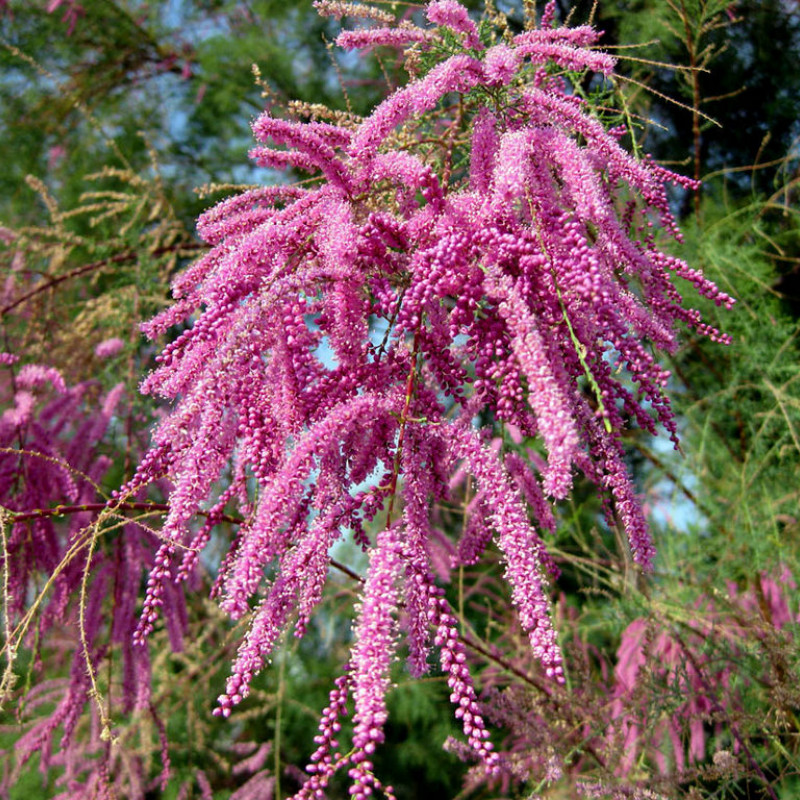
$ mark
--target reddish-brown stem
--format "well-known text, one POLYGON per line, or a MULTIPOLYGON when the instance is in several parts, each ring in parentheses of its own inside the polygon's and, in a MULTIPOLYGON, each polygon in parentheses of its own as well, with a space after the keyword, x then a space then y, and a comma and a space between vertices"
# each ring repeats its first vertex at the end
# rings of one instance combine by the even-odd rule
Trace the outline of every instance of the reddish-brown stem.
MULTIPOLYGON (((169 505, 164 503, 144 502, 124 502, 113 504, 100 502, 76 505, 58 505, 50 508, 33 510, 21 512, 12 512, 14 522, 45 517, 62 516, 90 511, 97 512, 110 508, 121 511, 169 511, 169 505)), ((245 520, 227 515, 215 516, 219 521, 240 524, 245 520)), ((208 516, 209 512, 198 511, 199 514, 208 516)))
POLYGON ((411 355, 411 366, 406 383, 404 408, 401 416, 397 443, 390 486, 390 499, 387 514, 386 528, 390 528, 393 511, 402 454, 402 450, 406 425, 408 420, 410 407, 415 387, 418 336, 415 332, 411 355))
MULTIPOLYGON (((36 286, 12 302, 0 309, 0 316, 4 316, 14 309, 37 295, 73 278, 98 270, 113 264, 121 264, 136 260, 138 253, 134 251, 126 251, 104 259, 80 266, 60 275, 51 278, 45 282, 36 286)), ((207 246, 201 243, 182 243, 182 244, 159 248, 151 252, 151 256, 159 256, 171 252, 177 252, 183 250, 192 250, 207 249, 207 246)))

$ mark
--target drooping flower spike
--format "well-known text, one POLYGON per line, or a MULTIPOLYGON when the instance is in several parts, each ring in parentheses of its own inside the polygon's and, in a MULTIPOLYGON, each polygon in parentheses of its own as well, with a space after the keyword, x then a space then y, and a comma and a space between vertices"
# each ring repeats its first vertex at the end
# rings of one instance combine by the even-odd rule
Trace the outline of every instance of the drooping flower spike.
MULTIPOLYGON (((0 704, 17 695, 20 699, 13 753, 13 766, 7 761, 0 777, 0 793, 7 797, 36 759, 42 772, 57 771, 64 789, 59 796, 138 796, 144 760, 152 755, 112 752, 108 745, 110 726, 99 716, 93 675, 114 674, 115 690, 108 706, 114 715, 147 714, 156 727, 163 725, 152 704, 152 673, 149 649, 136 646, 138 588, 143 572, 152 566, 151 535, 134 520, 117 524, 120 536, 106 535, 101 542, 99 515, 105 507, 101 485, 113 463, 102 447, 123 406, 124 386, 119 384, 103 394, 98 380, 69 385, 57 369, 40 364, 18 365, 18 355, 0 352, 0 525, 0 573, 3 582, 4 670, 0 686, 0 704), (14 686, 15 659, 28 648, 36 655, 31 674, 46 660, 57 677, 14 686), (82 723, 87 717, 93 721, 87 730, 82 723)), ((169 582, 153 594, 165 612, 167 632, 174 651, 181 650, 186 620, 183 594, 169 582)), ((161 782, 166 782, 171 769, 163 747, 161 782)))
MULTIPOLYGON (((548 502, 568 496, 576 473, 583 472, 607 498, 608 515, 626 529, 633 560, 646 571, 655 556, 645 519, 625 467, 622 433, 632 422, 654 433, 659 423, 678 441, 666 390, 669 374, 656 363, 652 350, 674 350, 677 321, 722 341, 726 339, 684 306, 672 279, 677 274, 720 305, 733 302, 698 272, 657 249, 652 225, 678 235, 664 185, 683 180, 645 160, 636 160, 570 90, 569 72, 594 71, 610 77, 614 59, 593 49, 594 30, 541 27, 496 45, 454 0, 438 0, 426 9, 433 27, 367 28, 341 35, 338 43, 351 47, 413 45, 425 70, 352 127, 261 116, 252 127, 259 143, 251 155, 261 165, 300 168, 318 179, 302 188, 260 188, 225 201, 201 217, 197 229, 213 248, 174 283, 175 305, 144 327, 153 338, 192 314, 195 322, 167 347, 142 388, 175 401, 127 492, 166 472, 175 484, 141 637, 152 622, 164 576, 185 576, 192 563, 172 571, 173 543, 190 544, 189 524, 230 468, 230 499, 240 503, 245 520, 224 561, 216 592, 232 617, 253 616, 217 710, 226 716, 248 693, 251 678, 266 665, 279 633, 294 619, 300 636, 322 593, 330 547, 349 530, 370 556, 349 669, 325 713, 306 796, 321 796, 333 772, 347 766, 359 798, 381 787, 372 773, 372 753, 383 738, 390 664, 402 631, 406 631, 413 674, 426 672, 431 645, 437 645, 469 743, 490 772, 500 768, 477 704, 453 617, 433 577, 431 504, 448 496, 448 478, 463 467, 476 479, 478 512, 457 553, 474 564, 494 536, 503 557, 512 600, 546 675, 561 682, 564 668, 549 613, 547 574, 553 570, 541 532, 551 531, 556 519, 548 502), (544 449, 539 463, 489 448, 484 434, 505 423, 544 449), (332 728, 350 697, 354 703, 353 748, 341 749, 332 728), (373 542, 367 532, 376 518, 381 523, 373 542)), ((209 540, 207 526, 194 543, 209 540)))

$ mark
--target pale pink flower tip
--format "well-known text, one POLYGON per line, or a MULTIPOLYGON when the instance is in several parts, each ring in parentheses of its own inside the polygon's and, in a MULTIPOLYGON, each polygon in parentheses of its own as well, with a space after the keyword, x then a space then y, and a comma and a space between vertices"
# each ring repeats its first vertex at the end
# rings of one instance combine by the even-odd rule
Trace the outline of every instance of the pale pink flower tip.
POLYGON ((98 344, 95 348, 94 352, 97 357, 101 359, 108 359, 113 357, 119 353, 124 346, 123 340, 117 337, 113 337, 98 344))
POLYGON ((484 59, 484 66, 487 78, 494 85, 507 85, 514 78, 520 62, 520 56, 511 48, 504 44, 500 44, 488 49, 484 59))
POLYGON ((455 0, 436 0, 430 3, 426 11, 426 15, 429 21, 435 25, 448 27, 465 36, 465 43, 467 47, 478 50, 483 49, 475 24, 470 18, 467 9, 455 0))

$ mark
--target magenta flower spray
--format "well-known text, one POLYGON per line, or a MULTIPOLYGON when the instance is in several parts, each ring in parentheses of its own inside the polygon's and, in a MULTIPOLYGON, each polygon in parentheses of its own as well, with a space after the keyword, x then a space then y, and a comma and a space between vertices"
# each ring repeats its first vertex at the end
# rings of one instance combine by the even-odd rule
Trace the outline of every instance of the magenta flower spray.
MULTIPOLYGON (((613 80, 614 60, 596 49, 593 28, 555 28, 551 2, 539 26, 513 37, 476 24, 455 0, 441 0, 426 7, 427 26, 380 27, 380 20, 341 34, 338 45, 358 49, 386 45, 404 49, 411 79, 361 120, 345 115, 302 118, 265 113, 253 123, 257 164, 303 170, 312 177, 298 185, 257 188, 223 201, 200 218, 199 232, 212 249, 174 281, 174 305, 143 327, 152 338, 191 317, 192 324, 164 349, 142 390, 174 401, 126 494, 167 473, 175 484, 137 638, 142 642, 156 620, 165 582, 189 576, 222 508, 237 502, 244 521, 221 566, 215 592, 232 618, 253 614, 217 711, 225 716, 244 699, 287 624, 300 636, 322 595, 332 544, 349 535, 370 554, 349 665, 329 697, 302 797, 321 797, 333 773, 348 769, 355 798, 383 788, 372 769, 372 755, 383 739, 390 665, 404 634, 412 675, 425 673, 435 647, 468 743, 490 773, 502 768, 482 718, 453 613, 433 575, 431 504, 448 496, 450 478, 459 469, 473 476, 478 514, 454 548, 457 560, 474 564, 493 539, 501 552, 514 606, 545 675, 563 682, 562 657, 550 616, 547 576, 555 572, 542 534, 555 524, 550 504, 567 496, 579 472, 598 486, 608 515, 625 527, 633 562, 648 571, 655 555, 645 518, 626 469, 621 434, 631 423, 654 433, 660 424, 677 443, 676 426, 665 391, 669 377, 653 353, 676 348, 676 322, 723 342, 725 338, 684 305, 673 278, 682 277, 720 305, 733 302, 697 271, 657 248, 655 227, 679 237, 664 187, 691 183, 629 153, 619 144, 624 130, 608 127, 574 91, 575 75, 613 80), (542 458, 529 460, 488 447, 488 434, 505 424, 541 447, 542 458), (340 719, 352 709, 353 742, 339 743, 340 719), (188 524, 202 511, 208 521, 192 536, 188 524), (214 491, 224 474, 230 485, 220 498, 214 491)), ((321 2, 323 14, 358 13, 355 5, 321 2)))

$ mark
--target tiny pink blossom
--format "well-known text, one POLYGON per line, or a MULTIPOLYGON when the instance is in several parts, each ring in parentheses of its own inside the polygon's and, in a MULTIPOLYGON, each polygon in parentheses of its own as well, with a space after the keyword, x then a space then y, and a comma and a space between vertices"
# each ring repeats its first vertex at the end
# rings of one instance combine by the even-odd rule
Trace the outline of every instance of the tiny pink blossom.
POLYGON ((61 163, 67 152, 65 147, 62 145, 56 145, 48 149, 48 168, 51 170, 56 168, 61 163))
POLYGON ((513 78, 518 70, 521 59, 521 52, 511 48, 504 44, 499 44, 489 49, 484 56, 484 68, 490 85, 497 86, 507 85, 513 78))
POLYGON ((345 31, 339 34, 336 40, 336 44, 345 49, 366 49, 379 46, 402 48, 412 44, 426 42, 431 38, 430 33, 421 29, 411 27, 407 28, 367 28, 351 31, 345 31))
POLYGON ((427 6, 426 14, 429 21, 435 25, 448 27, 465 37, 464 42, 467 48, 475 50, 484 49, 479 37, 475 23, 470 19, 467 9, 455 0, 435 0, 427 6))
POLYGON ((48 367, 38 364, 26 364, 19 371, 16 381, 18 387, 24 389, 33 391, 40 390, 49 385, 59 393, 65 393, 67 390, 64 380, 59 370, 52 367, 48 367))
POLYGON ((96 346, 94 351, 96 356, 101 359, 108 359, 117 355, 124 348, 124 341, 120 338, 114 337, 101 342, 96 346))

